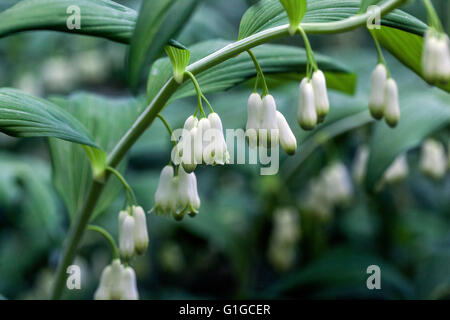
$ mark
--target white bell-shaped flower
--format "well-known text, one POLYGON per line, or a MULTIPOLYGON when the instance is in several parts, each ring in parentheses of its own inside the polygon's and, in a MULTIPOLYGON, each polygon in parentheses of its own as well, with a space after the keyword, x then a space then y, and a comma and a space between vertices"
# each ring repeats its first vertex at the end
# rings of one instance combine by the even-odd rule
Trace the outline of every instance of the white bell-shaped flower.
POLYGON ((109 300, 111 299, 111 295, 110 293, 113 281, 112 274, 112 267, 109 265, 103 269, 101 276, 99 285, 97 289, 94 294, 94 299, 97 300, 109 300))
POLYGON ((193 128, 198 126, 198 118, 192 115, 191 116, 187 118, 184 124, 184 129, 189 130, 193 129, 193 128))
POLYGON ((322 174, 322 178, 325 184, 326 188, 326 192, 325 197, 327 197, 330 202, 338 204, 340 203, 344 203, 350 200, 353 194, 353 187, 351 181, 350 176, 347 169, 344 164, 340 162, 337 162, 325 168, 322 174))
POLYGON ((119 245, 120 253, 121 257, 125 259, 129 259, 133 256, 135 248, 134 242, 134 238, 135 220, 133 216, 127 214, 123 219, 119 213, 119 245))
POLYGON ((202 118, 199 122, 197 128, 197 130, 195 134, 194 145, 194 154, 195 160, 197 164, 203 164, 205 163, 204 154, 203 152, 209 142, 205 138, 206 133, 211 129, 211 125, 209 120, 206 118, 202 118))
POLYGON ((102 272, 99 285, 94 295, 94 300, 117 300, 121 298, 121 289, 120 284, 123 268, 121 264, 119 259, 115 259, 110 265, 106 266, 102 272))
POLYGON ((373 71, 371 75, 371 88, 369 102, 369 109, 371 114, 373 118, 377 119, 381 119, 383 116, 385 100, 385 89, 387 78, 387 70, 383 63, 379 63, 373 71))
POLYGON ((188 172, 193 172, 196 168, 197 164, 195 158, 195 148, 194 150, 195 143, 195 139, 197 131, 197 127, 194 127, 188 131, 186 128, 183 132, 183 138, 180 143, 183 150, 181 158, 181 163, 184 169, 188 172))
POLYGON ((275 100, 272 95, 265 95, 262 101, 262 105, 261 120, 259 130, 259 140, 262 146, 266 147, 270 144, 276 145, 278 142, 279 136, 276 113, 277 109, 275 100))
POLYGON ((314 90, 311 81, 305 77, 301 82, 299 88, 299 102, 297 118, 299 125, 305 130, 312 130, 316 125, 318 120, 315 105, 314 90))
POLYGON ((443 144, 437 141, 432 139, 427 139, 422 146, 420 161, 420 169, 427 175, 434 179, 441 179, 445 175, 447 168, 447 160, 443 144))
POLYGON ((352 175, 355 182, 359 184, 362 184, 366 176, 367 166, 368 161, 369 157, 369 150, 368 146, 363 146, 359 147, 356 154, 352 169, 352 175))
POLYGON ((178 173, 178 181, 177 204, 177 209, 175 215, 174 215, 177 220, 181 220, 186 213, 194 217, 198 212, 200 207, 200 199, 198 195, 197 188, 197 183, 196 178, 194 173, 186 173, 180 166, 178 173))
POLYGON ((134 271, 131 267, 127 266, 122 272, 121 283, 121 300, 138 300, 139 298, 136 281, 136 276, 134 271))
POLYGON ((139 254, 143 254, 147 250, 149 241, 147 226, 146 216, 144 211, 142 207, 138 206, 133 206, 133 216, 135 220, 134 239, 135 251, 139 254))
POLYGON ((258 93, 252 93, 248 99, 247 110, 247 116, 246 131, 245 133, 248 140, 249 146, 252 148, 256 148, 258 141, 258 131, 260 127, 261 118, 262 110, 262 99, 258 93))
POLYGON ((387 80, 385 88, 385 93, 384 114, 386 122, 390 127, 395 127, 400 119, 400 111, 397 85, 394 79, 391 78, 387 80))
POLYGON ((325 75, 321 70, 318 70, 313 73, 312 78, 312 82, 314 93, 315 104, 318 121, 321 122, 325 118, 329 111, 329 101, 327 91, 325 75))
POLYGON ((169 213, 171 206, 171 200, 175 197, 172 185, 172 181, 174 177, 174 171, 172 165, 166 165, 161 172, 158 186, 157 190, 155 194, 155 202, 154 209, 156 214, 160 215, 169 213))
POLYGON ((285 152, 289 154, 289 155, 293 155, 295 153, 297 146, 297 142, 295 137, 285 118, 281 112, 277 111, 277 124, 279 131, 279 137, 281 146, 285 152))
POLYGON ((210 138, 210 143, 206 150, 207 155, 206 155, 209 160, 207 163, 215 165, 223 165, 229 162, 229 154, 227 149, 227 145, 225 140, 223 132, 223 128, 221 120, 217 113, 210 113, 208 117, 211 127, 210 138))
POLYGON ((427 81, 434 82, 438 81, 442 82, 446 82, 450 80, 450 60, 449 39, 447 35, 438 33, 435 29, 430 28, 426 33, 423 43, 422 62, 422 74, 427 81))
POLYGON ((201 202, 198 192, 197 186, 197 182, 196 175, 193 173, 191 173, 187 176, 189 176, 189 179, 191 187, 191 192, 192 196, 191 200, 192 210, 193 208, 191 215, 198 213, 198 212, 200 208, 201 202))

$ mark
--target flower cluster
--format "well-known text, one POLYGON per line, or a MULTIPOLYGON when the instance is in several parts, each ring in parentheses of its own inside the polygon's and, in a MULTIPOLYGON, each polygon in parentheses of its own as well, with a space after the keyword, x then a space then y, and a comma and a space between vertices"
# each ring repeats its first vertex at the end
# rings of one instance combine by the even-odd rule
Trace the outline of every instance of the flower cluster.
POLYGON ((388 72, 385 65, 381 63, 379 63, 371 74, 371 89, 369 101, 369 109, 372 116, 378 120, 384 117, 387 124, 391 127, 395 127, 399 121, 400 115, 400 111, 397 85, 394 79, 388 77, 388 72))
POLYGON ((254 93, 249 96, 247 108, 248 116, 246 126, 246 136, 249 142, 249 146, 252 148, 256 147, 258 144, 263 147, 274 146, 280 143, 284 151, 291 155, 295 153, 297 146, 297 141, 285 118, 282 113, 277 110, 276 103, 272 95, 267 95, 262 98, 258 93, 254 93))
POLYGON ((94 295, 95 300, 138 300, 139 298, 136 281, 136 276, 134 270, 129 266, 122 265, 119 259, 114 259, 112 263, 104 268, 102 272, 99 285, 94 295))
POLYGON ((122 210, 119 214, 118 222, 119 226, 119 246, 121 257, 128 260, 136 253, 139 254, 143 254, 147 249, 149 240, 148 236, 146 218, 143 208, 139 206, 133 206, 126 210, 122 210))
POLYGON ((166 165, 161 172, 158 187, 155 196, 155 202, 154 211, 159 215, 173 215, 176 220, 181 220, 187 212, 190 216, 195 216, 198 212, 200 208, 200 200, 197 189, 197 180, 194 172, 188 173, 182 168, 184 167, 179 165, 177 175, 175 175, 174 168, 170 165, 166 165))
POLYGON ((217 113, 212 112, 206 117, 199 120, 194 116, 190 116, 185 122, 180 140, 177 144, 172 153, 172 161, 177 165, 181 164, 186 172, 190 173, 194 171, 197 165, 205 164, 208 165, 223 165, 229 163, 230 156, 227 147, 223 132, 222 121, 217 113))
POLYGON ((329 102, 327 93, 326 80, 324 74, 321 70, 317 70, 312 74, 312 78, 305 77, 301 82, 299 88, 299 96, 300 94, 297 117, 300 125, 304 130, 312 130, 316 125, 324 120, 329 111, 329 102))
POLYGON ((441 143, 437 141, 432 139, 427 139, 422 146, 420 161, 420 169, 427 175, 434 179, 438 179, 442 178, 445 174, 447 169, 447 161, 444 147, 441 143))
POLYGON ((422 72, 425 79, 430 82, 442 82, 444 83, 450 80, 450 62, 449 39, 446 34, 437 32, 434 28, 429 28, 424 38, 424 43, 422 55, 422 72))

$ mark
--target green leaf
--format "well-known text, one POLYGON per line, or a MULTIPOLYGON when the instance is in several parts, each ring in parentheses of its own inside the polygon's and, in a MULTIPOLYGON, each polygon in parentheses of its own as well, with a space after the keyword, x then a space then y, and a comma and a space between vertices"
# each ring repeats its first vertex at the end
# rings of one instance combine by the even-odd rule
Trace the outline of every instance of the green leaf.
MULTIPOLYGON (((300 79, 306 70, 306 54, 303 49, 290 46, 266 44, 253 49, 252 50, 266 75, 282 75, 290 79, 300 79)), ((238 56, 228 60, 197 75, 197 79, 204 93, 226 90, 256 76, 256 72, 252 60, 245 52, 238 56)), ((329 87, 335 88, 351 94, 354 90, 357 77, 341 64, 325 56, 317 54, 316 59, 320 67, 326 74, 329 87)), ((151 70, 147 86, 147 96, 149 102, 172 75, 172 68, 168 58, 163 58, 156 61, 151 70)), ((214 52, 230 43, 223 40, 212 40, 197 44, 191 47, 191 62, 195 62, 207 55, 214 52)), ((189 96, 195 95, 195 89, 191 82, 187 81, 180 87, 172 97, 170 101, 189 96)))
MULTIPOLYGON (((79 93, 66 97, 53 97, 53 101, 69 112, 86 126, 98 144, 108 153, 116 144, 143 110, 145 106, 142 99, 119 98, 109 99, 91 94, 79 93)), ((62 197, 71 217, 75 216, 82 205, 89 188, 92 175, 89 162, 82 147, 54 139, 50 139, 50 148, 53 166, 53 181, 62 197)), ((116 198, 119 192, 123 189, 121 184, 112 177, 108 182, 93 215, 93 219, 105 210, 116 198)), ((100 167, 104 164, 103 154, 92 155, 99 158, 100 167)), ((126 160, 118 167, 123 171, 126 165, 126 160)))
POLYGON ((285 9, 289 18, 290 26, 290 30, 289 30, 291 35, 294 35, 300 23, 306 12, 307 4, 306 0, 280 0, 280 1, 285 9))
POLYGON ((399 124, 395 129, 391 129, 383 122, 378 122, 372 135, 370 146, 370 153, 368 164, 366 181, 366 186, 369 190, 373 190, 383 175, 385 171, 398 155, 420 145, 423 140, 434 132, 450 124, 450 109, 448 105, 448 95, 444 93, 439 92, 442 97, 423 92, 419 94, 411 94, 411 91, 409 95, 399 95, 405 97, 401 102, 401 116, 399 124))
POLYGON ((2 88, 0 91, 0 131, 12 136, 19 137, 53 137, 89 146, 98 148, 97 144, 93 141, 89 134, 83 125, 76 119, 56 105, 46 100, 23 93, 19 90, 8 88, 2 88))
POLYGON ((132 40, 128 58, 129 74, 129 80, 132 88, 136 88, 142 70, 146 63, 152 64, 155 59, 163 52, 163 48, 167 45, 169 40, 179 32, 191 15, 199 2, 198 0, 154 0, 152 1, 143 1, 139 14, 132 40))
POLYGON ((30 30, 53 30, 71 33, 91 35, 108 39, 124 43, 129 43, 132 34, 135 26, 137 13, 133 10, 109 0, 79 0, 75 1, 71 0, 23 0, 0 14, 0 38, 18 32, 30 30), (80 15, 81 19, 80 28, 72 28, 74 20, 71 20, 78 11, 72 11, 73 8, 79 8, 80 15), (71 23, 71 29, 67 26, 71 23))

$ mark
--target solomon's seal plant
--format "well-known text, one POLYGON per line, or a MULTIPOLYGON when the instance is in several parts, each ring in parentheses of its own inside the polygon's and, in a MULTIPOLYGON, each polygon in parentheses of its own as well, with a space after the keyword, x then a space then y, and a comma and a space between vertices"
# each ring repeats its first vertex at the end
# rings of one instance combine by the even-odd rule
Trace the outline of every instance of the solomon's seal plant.
MULTIPOLYGON (((242 18, 238 40, 234 42, 221 42, 219 47, 206 43, 188 47, 172 39, 195 8, 198 1, 172 0, 144 1, 139 13, 109 0, 98 0, 94 9, 90 1, 80 1, 81 12, 92 12, 84 19, 82 29, 67 30, 56 12, 67 0, 49 0, 37 5, 37 1, 24 0, 6 11, 0 20, 24 15, 33 21, 20 21, 0 30, 0 36, 35 28, 81 33, 104 38, 129 45, 128 66, 131 87, 136 90, 142 72, 148 73, 147 106, 136 114, 131 114, 128 128, 114 141, 106 143, 87 128, 69 112, 50 101, 28 95, 18 90, 5 88, 0 89, 0 131, 19 137, 52 137, 52 146, 59 139, 81 144, 91 165, 88 190, 70 197, 83 199, 82 205, 75 207, 54 283, 52 298, 61 299, 66 278, 66 269, 73 262, 86 229, 100 233, 111 247, 111 263, 104 268, 94 299, 138 299, 136 276, 132 266, 137 255, 145 253, 149 244, 146 212, 139 204, 133 190, 123 176, 126 155, 142 134, 159 119, 170 134, 173 149, 161 171, 157 188, 154 192, 153 208, 149 212, 182 220, 186 214, 194 218, 199 212, 201 204, 195 172, 199 166, 207 166, 206 171, 231 162, 221 117, 206 98, 205 93, 224 90, 250 79, 255 79, 253 93, 248 97, 245 134, 250 148, 269 149, 280 145, 289 156, 303 149, 289 125, 292 120, 281 113, 284 107, 297 109, 297 122, 303 130, 312 130, 327 123, 333 100, 327 93, 330 88, 352 93, 350 72, 331 59, 313 52, 308 38, 309 34, 341 33, 365 26, 371 14, 359 9, 368 1, 350 0, 341 11, 341 0, 262 0, 249 9, 242 18), (126 201, 117 218, 118 242, 104 228, 89 224, 105 207, 102 196, 108 191, 112 178, 121 184, 126 195, 126 201), (294 76, 299 85, 297 105, 281 105, 269 91, 271 84, 265 76, 280 74, 294 76), (170 101, 187 96, 197 96, 197 105, 191 110, 183 110, 184 125, 178 136, 162 113, 165 108, 170 112, 170 101), (305 49, 266 44, 274 40, 289 36, 301 38, 305 49), (24 11, 40 6, 40 16, 30 17, 24 11), (165 52, 168 57, 154 60, 165 52), (240 70, 232 69, 234 61, 240 70), (105 26, 100 21, 111 21, 105 26), (146 61, 152 65, 149 72, 146 61)), ((370 112, 375 119, 383 119, 391 128, 401 124, 398 87, 383 56, 383 47, 430 83, 448 91, 450 74, 449 41, 429 0, 424 0, 429 17, 428 26, 398 9, 407 0, 387 0, 379 3, 380 13, 383 17, 381 30, 370 30, 379 57, 371 77, 371 92, 367 100, 370 112), (424 43, 422 53, 402 54, 408 49, 392 30, 417 37, 424 43)), ((339 163, 326 168, 311 188, 310 199, 307 203, 313 210, 327 215, 330 207, 347 200, 352 194, 352 187, 348 173, 339 163)), ((271 255, 281 246, 294 247, 299 235, 293 234, 286 239, 282 234, 292 224, 290 214, 282 214, 274 232, 271 255)), ((424 148, 422 169, 435 177, 441 176, 434 163, 442 161, 439 149, 429 143, 424 148)), ((404 178, 408 171, 406 159, 400 155, 384 176, 383 182, 388 183, 404 178)), ((115 122, 127 123, 125 118, 113 117, 115 122)), ((314 142, 322 140, 312 134, 314 142)), ((310 144, 304 147, 309 152, 310 144)), ((90 109, 86 117, 92 116, 90 109)), ((288 266, 290 261, 281 263, 288 266)))

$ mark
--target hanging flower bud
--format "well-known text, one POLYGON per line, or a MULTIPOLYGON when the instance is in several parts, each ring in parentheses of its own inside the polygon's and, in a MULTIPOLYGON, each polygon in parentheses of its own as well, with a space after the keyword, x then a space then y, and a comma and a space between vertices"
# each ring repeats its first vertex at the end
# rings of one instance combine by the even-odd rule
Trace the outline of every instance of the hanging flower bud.
POLYGON ((110 265, 106 266, 102 272, 99 285, 96 291, 95 290, 94 299, 97 300, 110 300, 111 294, 110 295, 110 290, 112 286, 113 281, 112 276, 112 268, 110 265))
POLYGON ((266 95, 262 101, 262 106, 261 121, 259 131, 259 136, 260 142, 265 148, 270 143, 277 144, 279 136, 277 122, 276 113, 277 109, 276 107, 276 103, 272 95, 266 95))
POLYGON ((259 94, 253 92, 248 99, 247 110, 247 116, 246 131, 245 133, 251 148, 255 148, 257 146, 258 138, 258 132, 260 125, 261 116, 262 110, 262 100, 259 94))
POLYGON ((295 152, 297 147, 297 143, 296 139, 289 126, 285 118, 281 112, 277 111, 277 124, 279 131, 280 144, 284 151, 290 155, 293 155, 295 152))
POLYGON ((174 177, 174 171, 172 166, 168 165, 163 168, 160 175, 160 178, 157 190, 155 194, 155 202, 154 209, 157 214, 160 215, 169 213, 171 200, 174 196, 172 185, 172 181, 174 177))
POLYGON ((198 120, 196 116, 191 115, 191 116, 187 118, 184 124, 184 129, 189 131, 190 130, 196 127, 197 127, 199 121, 198 120))
POLYGON ((137 290, 136 277, 134 270, 130 267, 128 266, 122 271, 121 282, 121 300, 137 300, 139 299, 139 295, 137 290))
POLYGON ((183 137, 181 143, 183 151, 181 163, 186 172, 191 172, 195 171, 197 165, 195 159, 195 148, 194 150, 195 142, 195 138, 197 131, 197 127, 193 127, 190 131, 185 130, 183 133, 183 137))
POLYGON ((371 89, 369 101, 369 109, 371 114, 373 118, 377 119, 381 119, 383 116, 384 107, 385 99, 385 87, 387 79, 387 72, 386 68, 383 64, 379 63, 374 70, 371 75, 371 89))
POLYGON ((121 257, 125 259, 129 259, 133 256, 134 252, 134 237, 135 221, 134 217, 128 215, 123 218, 121 218, 119 213, 119 242, 120 253, 121 257), (123 219, 122 223, 120 223, 120 219, 123 219))
POLYGON ((99 285, 94 295, 94 300, 116 300, 120 299, 122 294, 121 289, 120 283, 122 275, 123 267, 121 264, 119 259, 115 259, 111 264, 105 267, 102 273, 99 285))
POLYGON ((450 81, 450 62, 449 39, 446 34, 440 34, 434 29, 430 28, 427 31, 423 41, 422 64, 422 74, 427 81, 434 82, 438 81, 445 82, 450 81))
POLYGON ((445 153, 444 146, 439 142, 432 139, 427 139, 422 146, 420 161, 420 169, 427 175, 434 179, 441 179, 445 175, 447 167, 447 161, 445 153))
POLYGON ((319 122, 323 121, 323 120, 329 111, 329 102, 327 93, 326 80, 324 74, 321 70, 318 70, 313 73, 312 80, 312 84, 314 92, 315 105, 318 119, 319 122))
POLYGON ((190 214, 192 216, 198 213, 199 209, 200 209, 201 201, 198 192, 197 187, 197 183, 196 174, 192 173, 188 175, 189 177, 190 186, 192 195, 191 201, 192 211, 190 214))
POLYGON ((301 82, 299 87, 300 95, 299 103, 298 112, 297 118, 300 125, 304 130, 312 130, 317 123, 317 114, 315 106, 314 92, 312 84, 309 79, 305 77, 301 82))
POLYGON ((398 91, 396 81, 391 78, 387 80, 385 88, 385 105, 384 114, 386 122, 390 127, 395 127, 399 120, 400 116, 400 112, 398 96, 398 91))
POLYGON ((198 125, 194 143, 194 152, 195 160, 197 164, 204 164, 205 162, 203 156, 203 152, 204 148, 208 145, 208 141, 204 140, 206 132, 211 128, 211 126, 210 122, 207 118, 203 118, 199 121, 198 125))
POLYGON ((148 235, 146 217, 145 213, 142 207, 138 206, 133 206, 133 216, 135 220, 134 239, 135 251, 139 254, 143 254, 147 249, 149 240, 148 235))
POLYGON ((208 117, 211 127, 211 134, 212 138, 207 150, 207 152, 211 153, 207 156, 212 160, 210 160, 211 164, 216 165, 218 164, 223 165, 229 162, 229 154, 227 148, 226 142, 223 133, 223 128, 221 120, 217 113, 211 113, 208 117))

